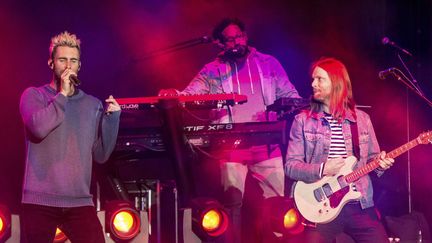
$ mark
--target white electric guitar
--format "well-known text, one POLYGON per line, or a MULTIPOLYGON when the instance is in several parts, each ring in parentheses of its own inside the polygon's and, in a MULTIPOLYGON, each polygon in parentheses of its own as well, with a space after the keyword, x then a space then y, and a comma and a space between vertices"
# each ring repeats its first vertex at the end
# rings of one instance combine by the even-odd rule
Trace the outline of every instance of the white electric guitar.
MULTIPOLYGON (((365 175, 379 167, 379 161, 375 160, 353 171, 353 168, 357 160, 353 155, 345 159, 345 164, 341 169, 338 174, 330 177, 326 175, 318 181, 313 183, 305 183, 301 181, 297 182, 294 189, 294 200, 299 211, 305 219, 315 223, 327 223, 336 218, 346 203, 361 197, 361 193, 354 190, 353 183, 361 177, 365 175)), ((415 139, 395 149, 387 154, 387 158, 395 158, 401 154, 420 144, 426 144, 432 142, 432 130, 421 134, 415 139)))

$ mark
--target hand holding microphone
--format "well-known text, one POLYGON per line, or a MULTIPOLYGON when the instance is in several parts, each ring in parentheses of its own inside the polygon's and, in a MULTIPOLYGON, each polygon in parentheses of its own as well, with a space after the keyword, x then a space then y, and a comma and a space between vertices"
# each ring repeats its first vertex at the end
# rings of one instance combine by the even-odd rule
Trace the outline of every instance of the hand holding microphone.
POLYGON ((78 78, 76 74, 71 74, 69 77, 69 79, 74 86, 78 86, 82 83, 81 82, 78 78))
POLYGON ((63 72, 60 77, 60 82, 61 82, 59 87, 60 91, 63 95, 68 96, 72 95, 75 91, 75 86, 79 85, 80 84, 80 80, 77 78, 77 74, 70 68, 66 68, 63 72))

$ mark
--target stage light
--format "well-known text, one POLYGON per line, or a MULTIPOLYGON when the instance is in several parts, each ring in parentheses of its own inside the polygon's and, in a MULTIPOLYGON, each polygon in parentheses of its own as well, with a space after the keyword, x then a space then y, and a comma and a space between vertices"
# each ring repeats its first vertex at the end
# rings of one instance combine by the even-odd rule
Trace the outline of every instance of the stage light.
POLYGON ((302 217, 296 208, 291 208, 285 213, 284 218, 284 229, 288 231, 292 234, 296 234, 302 232, 304 228, 303 227, 302 217))
POLYGON ((132 239, 139 233, 141 224, 140 217, 138 212, 129 201, 118 200, 116 201, 112 201, 107 203, 105 207, 105 230, 110 236, 114 241, 123 241, 132 239))
POLYGON ((4 242, 11 237, 11 214, 8 208, 4 205, 0 205, 0 242, 4 242))
POLYGON ((304 231, 304 219, 296 208, 294 203, 292 199, 283 197, 273 197, 271 198, 265 199, 264 204, 263 211, 263 215, 264 225, 269 228, 272 232, 282 233, 280 234, 289 235, 298 234, 304 231))
POLYGON ((229 221, 228 216, 225 210, 220 203, 213 199, 205 198, 197 198, 192 200, 191 199, 192 217, 192 229, 195 234, 202 240, 207 240, 219 237, 227 230, 229 221))
POLYGON ((66 241, 68 239, 64 232, 61 229, 57 228, 56 229, 55 237, 53 242, 56 243, 62 243, 66 241))
POLYGON ((0 233, 3 233, 4 227, 3 228, 4 224, 4 220, 1 216, 0 218, 0 233))

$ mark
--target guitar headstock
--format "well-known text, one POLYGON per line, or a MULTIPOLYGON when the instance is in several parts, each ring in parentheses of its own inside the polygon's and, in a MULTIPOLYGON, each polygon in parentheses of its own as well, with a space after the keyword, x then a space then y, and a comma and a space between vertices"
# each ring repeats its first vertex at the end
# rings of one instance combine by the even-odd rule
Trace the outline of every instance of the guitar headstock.
POLYGON ((432 131, 422 132, 417 138, 418 143, 419 141, 419 144, 425 144, 432 143, 432 131))

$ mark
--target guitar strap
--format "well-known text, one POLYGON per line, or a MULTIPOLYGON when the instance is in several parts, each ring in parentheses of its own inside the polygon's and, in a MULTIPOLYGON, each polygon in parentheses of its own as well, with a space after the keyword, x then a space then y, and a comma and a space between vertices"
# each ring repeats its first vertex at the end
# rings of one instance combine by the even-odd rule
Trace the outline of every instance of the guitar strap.
POLYGON ((360 159, 360 153, 359 138, 358 127, 358 123, 356 122, 351 122, 350 124, 353 146, 353 152, 355 157, 359 159, 360 159))

